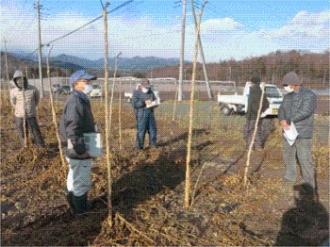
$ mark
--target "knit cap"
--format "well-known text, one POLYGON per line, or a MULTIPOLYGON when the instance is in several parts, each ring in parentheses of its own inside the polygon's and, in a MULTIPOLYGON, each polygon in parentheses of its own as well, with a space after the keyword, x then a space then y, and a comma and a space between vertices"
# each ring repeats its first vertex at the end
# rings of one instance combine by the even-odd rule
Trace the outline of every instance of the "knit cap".
POLYGON ((288 85, 301 85, 301 82, 299 78, 295 72, 290 72, 286 74, 283 78, 282 84, 283 86, 288 85))

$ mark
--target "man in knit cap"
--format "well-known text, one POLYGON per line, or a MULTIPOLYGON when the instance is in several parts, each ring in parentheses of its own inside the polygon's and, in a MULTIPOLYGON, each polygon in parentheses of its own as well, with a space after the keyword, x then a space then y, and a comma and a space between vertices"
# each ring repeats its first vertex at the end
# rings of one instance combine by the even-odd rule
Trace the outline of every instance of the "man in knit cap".
POLYGON ((291 130, 295 128, 299 134, 294 141, 290 143, 286 138, 283 138, 283 159, 286 166, 286 172, 284 178, 284 186, 285 192, 289 195, 293 195, 293 185, 297 178, 296 157, 299 161, 303 182, 308 184, 315 189, 314 164, 311 151, 313 132, 314 114, 317 104, 317 99, 315 94, 310 90, 304 89, 299 78, 295 72, 288 72, 283 78, 282 84, 287 92, 279 109, 278 116, 283 132, 291 130))

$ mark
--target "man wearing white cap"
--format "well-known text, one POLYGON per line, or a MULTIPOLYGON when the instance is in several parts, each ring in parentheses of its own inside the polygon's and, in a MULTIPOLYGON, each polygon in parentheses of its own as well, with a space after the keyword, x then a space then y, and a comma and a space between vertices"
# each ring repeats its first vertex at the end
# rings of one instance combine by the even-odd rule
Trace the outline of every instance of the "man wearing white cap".
POLYGON ((60 132, 63 146, 66 147, 66 158, 69 164, 69 171, 67 179, 67 199, 70 206, 71 210, 78 214, 84 213, 88 211, 89 207, 87 200, 87 194, 91 187, 91 164, 92 160, 87 150, 87 148, 84 142, 84 133, 91 133, 95 132, 95 124, 93 115, 91 109, 90 102, 87 95, 91 90, 90 80, 96 80, 96 77, 87 73, 83 70, 79 70, 71 75, 70 80, 73 90, 66 102, 64 107, 60 125, 60 132))

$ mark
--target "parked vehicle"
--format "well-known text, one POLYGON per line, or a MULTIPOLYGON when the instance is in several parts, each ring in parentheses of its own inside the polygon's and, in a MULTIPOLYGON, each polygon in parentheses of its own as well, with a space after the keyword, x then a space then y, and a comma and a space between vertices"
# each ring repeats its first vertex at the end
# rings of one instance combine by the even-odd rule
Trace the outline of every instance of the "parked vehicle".
POLYGON ((61 95, 67 95, 71 93, 72 89, 70 85, 62 84, 61 83, 57 91, 55 92, 61 95))
MULTIPOLYGON (((236 93, 233 95, 220 95, 220 92, 217 96, 217 100, 221 108, 221 112, 225 115, 229 115, 233 112, 240 113, 246 113, 248 105, 248 100, 251 82, 247 82, 244 88, 243 95, 239 95, 236 93)), ((275 85, 263 83, 260 83, 260 87, 265 86, 265 94, 269 102, 269 108, 265 112, 265 116, 277 115, 279 107, 283 100, 283 96, 280 91, 275 85)))
POLYGON ((53 93, 57 93, 58 89, 60 88, 60 84, 52 84, 51 87, 53 93))
POLYGON ((102 97, 102 90, 101 86, 97 84, 93 84, 92 86, 92 90, 89 94, 90 97, 102 97))
MULTIPOLYGON (((154 93, 157 100, 157 101, 158 106, 161 102, 159 95, 159 92, 156 85, 151 84, 150 87, 150 88, 153 92, 154 93)), ((125 92, 124 95, 124 97, 128 100, 126 101, 130 103, 132 100, 133 92, 125 92)), ((136 91, 137 90, 140 84, 138 83, 136 87, 136 91)))

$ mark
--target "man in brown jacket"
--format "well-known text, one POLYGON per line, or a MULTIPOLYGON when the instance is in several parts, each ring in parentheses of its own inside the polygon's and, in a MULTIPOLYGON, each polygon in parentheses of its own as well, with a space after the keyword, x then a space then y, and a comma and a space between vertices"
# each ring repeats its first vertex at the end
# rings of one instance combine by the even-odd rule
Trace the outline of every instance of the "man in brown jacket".
POLYGON ((46 147, 37 121, 36 114, 36 107, 38 104, 40 99, 38 90, 35 86, 29 85, 26 77, 20 70, 16 70, 13 77, 13 81, 16 86, 10 92, 10 101, 14 109, 15 121, 17 129, 18 129, 19 137, 22 146, 24 146, 24 125, 25 123, 26 134, 26 138, 28 135, 28 127, 31 131, 33 136, 34 141, 39 148, 46 147))

